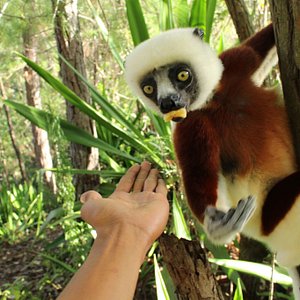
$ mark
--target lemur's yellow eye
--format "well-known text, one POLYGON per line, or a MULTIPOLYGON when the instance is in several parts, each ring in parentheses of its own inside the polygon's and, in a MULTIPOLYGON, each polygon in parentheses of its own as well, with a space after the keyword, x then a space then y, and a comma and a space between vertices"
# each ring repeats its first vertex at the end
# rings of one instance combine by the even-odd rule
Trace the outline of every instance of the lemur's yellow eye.
POLYGON ((144 93, 148 95, 151 95, 152 94, 154 90, 153 86, 149 85, 145 85, 143 88, 144 93))
POLYGON ((184 82, 188 80, 190 75, 188 71, 186 70, 182 70, 184 71, 180 71, 177 75, 177 79, 180 81, 184 82))

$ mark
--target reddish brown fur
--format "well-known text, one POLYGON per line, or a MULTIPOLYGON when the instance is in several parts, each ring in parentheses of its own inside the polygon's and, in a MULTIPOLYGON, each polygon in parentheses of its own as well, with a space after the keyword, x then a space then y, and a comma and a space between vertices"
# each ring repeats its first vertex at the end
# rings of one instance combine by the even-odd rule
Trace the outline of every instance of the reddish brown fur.
MULTIPOLYGON (((174 144, 182 174, 188 200, 192 210, 199 220, 203 221, 204 212, 207 205, 216 205, 217 197, 218 174, 222 173, 226 176, 239 177, 249 175, 259 177, 266 190, 271 189, 270 182, 275 183, 288 174, 291 167, 295 164, 288 124, 284 108, 278 105, 275 92, 255 86, 250 77, 260 65, 270 49, 274 46, 274 38, 273 31, 270 25, 239 47, 231 49, 223 53, 220 57, 225 67, 221 81, 213 98, 204 108, 189 113, 187 118, 176 126, 174 133, 174 144)), ((265 208, 269 211, 262 216, 269 219, 262 222, 273 229, 285 215, 295 200, 283 201, 279 204, 279 200, 269 194, 266 207, 265 208), (274 220, 271 216, 273 212, 278 211, 278 204, 281 209, 274 220)))
POLYGON ((199 220, 203 222, 203 214, 207 205, 214 205, 217 197, 218 173, 220 167, 219 156, 220 154, 218 137, 209 119, 203 111, 199 110, 198 111, 190 112, 184 122, 177 125, 174 134, 174 143, 178 159, 182 172, 183 182, 185 187, 185 191, 191 208, 194 213, 199 220))

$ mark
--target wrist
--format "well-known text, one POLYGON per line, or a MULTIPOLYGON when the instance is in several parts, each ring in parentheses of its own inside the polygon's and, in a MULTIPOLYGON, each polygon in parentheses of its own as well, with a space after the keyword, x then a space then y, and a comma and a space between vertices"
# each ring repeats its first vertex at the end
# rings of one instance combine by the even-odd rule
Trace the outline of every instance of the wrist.
POLYGON ((99 249, 96 252, 105 250, 118 252, 119 250, 124 255, 130 254, 130 256, 135 255, 136 259, 137 257, 142 265, 146 254, 150 247, 152 243, 146 233, 139 229, 134 226, 126 224, 114 224, 109 228, 97 230, 97 236, 94 243, 93 248, 99 249))

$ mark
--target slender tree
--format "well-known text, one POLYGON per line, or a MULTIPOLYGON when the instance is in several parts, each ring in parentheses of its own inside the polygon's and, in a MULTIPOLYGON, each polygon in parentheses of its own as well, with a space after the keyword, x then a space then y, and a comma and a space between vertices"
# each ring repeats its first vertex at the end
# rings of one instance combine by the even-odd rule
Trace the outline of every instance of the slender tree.
MULTIPOLYGON (((34 147, 36 162, 39 168, 49 169, 53 168, 52 158, 51 154, 49 141, 47 132, 43 130, 32 124, 32 128, 34 147)), ((37 108, 42 108, 42 103, 40 93, 40 81, 39 77, 32 69, 25 65, 24 74, 26 90, 26 98, 28 104, 37 108)), ((37 36, 35 32, 35 25, 33 21, 33 18, 28 16, 28 19, 25 25, 23 32, 23 37, 24 55, 28 57, 31 60, 35 62, 37 61, 37 49, 38 43, 37 36)), ((48 186, 49 186, 53 193, 56 193, 56 185, 54 173, 47 170, 44 174, 45 180, 48 186)), ((27 1, 25 9, 29 16, 33 12, 35 12, 35 0, 31 1, 27 1)))
MULTIPOLYGON (((21 152, 17 143, 16 138, 15 132, 12 121, 10 115, 9 108, 5 105, 3 105, 3 107, 5 114, 7 122, 8 130, 12 145, 14 149, 19 166, 21 176, 23 181, 26 181, 27 177, 23 161, 22 162, 21 152)), ((7 99, 6 93, 3 82, 2 81, 0 77, 0 90, 2 98, 5 100, 7 99)), ((6 167, 5 161, 4 163, 3 161, 4 167, 6 167)), ((6 171, 6 176, 8 175, 6 171)))
POLYGON ((230 14, 236 30, 238 37, 241 42, 251 36, 254 32, 254 28, 249 15, 247 7, 244 1, 245 0, 225 0, 228 10, 230 14))
MULTIPOLYGON (((86 77, 86 72, 82 42, 80 34, 80 25, 78 17, 77 4, 77 0, 52 0, 54 16, 54 25, 57 44, 59 54, 84 76, 86 77)), ((99 156, 97 148, 90 148, 77 144, 71 143, 70 149, 71 155, 72 166, 77 169, 84 169, 93 170, 98 168, 99 162, 99 156)), ((80 79, 64 62, 60 57, 59 59, 61 76, 65 85, 71 89, 80 97, 87 102, 91 102, 90 95, 87 87, 80 79)), ((91 120, 85 115, 67 101, 67 119, 77 126, 94 135, 96 134, 95 127, 91 120)), ((74 182, 77 197, 86 190, 95 188, 99 183, 99 179, 97 175, 75 175, 74 182)))

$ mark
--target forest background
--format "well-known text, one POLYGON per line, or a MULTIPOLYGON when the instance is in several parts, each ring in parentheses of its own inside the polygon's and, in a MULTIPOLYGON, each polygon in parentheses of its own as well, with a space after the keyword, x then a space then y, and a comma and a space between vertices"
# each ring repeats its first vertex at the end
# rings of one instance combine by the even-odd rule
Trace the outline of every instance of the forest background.
MULTIPOLYGON (((150 0, 136 1, 90 0, 84 1, 0 0, 0 123, 0 299, 54 299, 59 293, 84 260, 93 240, 93 230, 78 218, 80 206, 78 199, 81 193, 89 189, 96 189, 104 196, 109 195, 124 172, 132 164, 146 159, 161 170, 168 185, 171 205, 170 220, 165 233, 174 233, 177 237, 201 242, 213 262, 210 271, 215 274, 216 284, 220 285, 225 299, 268 299, 271 292, 273 299, 292 299, 290 281, 284 270, 271 271, 272 255, 262 246, 254 246, 260 250, 256 253, 241 250, 253 247, 251 242, 239 238, 230 245, 215 247, 207 241, 201 228, 193 218, 185 204, 172 147, 170 126, 159 117, 146 109, 130 94, 123 77, 125 57, 136 44, 162 31, 176 27, 201 27, 205 33, 205 39, 218 53, 239 43, 271 22, 269 1, 259 0, 230 1, 218 0, 150 0), (266 263, 261 265, 239 264, 238 258, 266 263), (280 282, 273 287, 273 281, 280 282)), ((151 248, 141 269, 135 299, 175 299, 178 294, 163 263, 160 246, 157 241, 151 248)), ((275 69, 265 84, 272 87, 280 85, 279 71, 275 69)))

